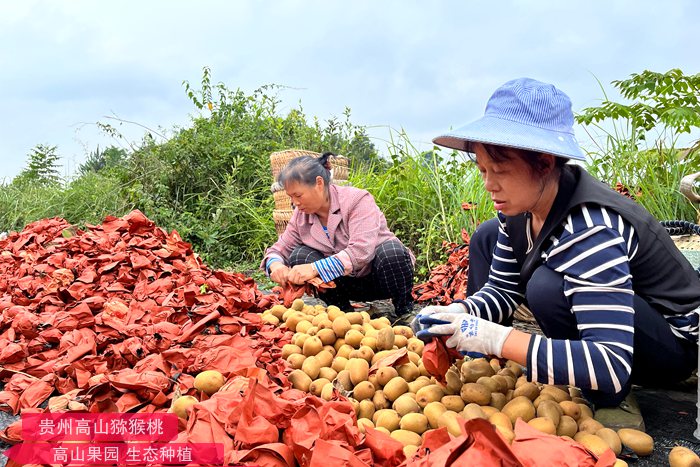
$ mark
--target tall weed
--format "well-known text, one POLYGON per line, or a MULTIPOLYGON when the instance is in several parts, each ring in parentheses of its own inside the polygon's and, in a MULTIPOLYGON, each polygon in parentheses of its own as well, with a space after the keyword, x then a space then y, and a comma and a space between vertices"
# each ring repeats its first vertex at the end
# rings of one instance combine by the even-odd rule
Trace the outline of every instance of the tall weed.
POLYGON ((603 99, 600 105, 584 109, 576 118, 584 127, 594 147, 589 152, 588 171, 597 178, 613 186, 620 183, 637 193, 637 201, 659 220, 674 219, 696 221, 698 213, 696 206, 687 201, 679 191, 681 179, 686 175, 700 171, 699 140, 688 149, 678 148, 679 136, 684 133, 689 134, 700 129, 700 74, 684 75, 681 70, 673 69, 665 73, 648 71, 632 74, 629 79, 613 81, 613 86, 618 89, 623 97, 631 102, 622 103, 611 100, 600 82, 603 99))
POLYGON ((456 151, 444 152, 435 147, 433 151, 421 152, 415 147, 404 132, 390 131, 390 141, 387 149, 391 163, 386 170, 378 171, 351 170, 350 180, 354 186, 366 189, 372 194, 385 215, 390 229, 417 255, 417 276, 424 277, 433 266, 444 259, 443 241, 460 242, 462 227, 471 233, 478 224, 494 215, 493 206, 473 164, 456 151), (470 203, 471 209, 463 209, 463 203, 470 203))
POLYGON ((26 225, 39 219, 50 217, 61 217, 79 226, 89 223, 93 224, 102 222, 107 215, 121 216, 133 209, 133 204, 129 203, 122 195, 124 187, 116 178, 97 173, 91 173, 78 178, 67 184, 58 184, 28 183, 0 185, 0 230, 20 230, 26 225))

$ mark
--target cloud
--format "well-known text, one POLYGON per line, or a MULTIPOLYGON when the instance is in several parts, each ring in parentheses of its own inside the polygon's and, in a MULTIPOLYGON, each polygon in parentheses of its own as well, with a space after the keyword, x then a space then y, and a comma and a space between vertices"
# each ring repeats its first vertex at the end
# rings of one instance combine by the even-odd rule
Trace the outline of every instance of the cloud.
MULTIPOLYGON (((686 73, 698 73, 700 57, 695 51, 695 18, 700 17, 700 3, 684 0, 661 5, 650 0, 593 0, 584 4, 547 0, 537 2, 468 0, 327 2, 318 0, 236 1, 151 1, 119 0, 54 2, 46 0, 0 3, 0 41, 7 45, 0 50, 0 101, 6 111, 0 115, 0 158, 0 178, 16 175, 31 147, 40 142, 58 145, 69 166, 75 166, 89 150, 111 143, 90 124, 112 113, 151 127, 183 125, 194 110, 183 92, 182 79, 198 86, 203 65, 211 66, 214 80, 249 91, 269 82, 291 87, 281 93, 285 110, 296 106, 300 99, 307 114, 327 118, 351 106, 354 122, 379 127, 371 132, 379 138, 388 136, 384 126, 406 129, 411 138, 428 143, 435 134, 479 117, 492 90, 509 79, 525 75, 552 82, 571 95, 575 110, 595 104, 602 96, 596 77, 612 92, 609 82, 646 69, 661 71, 680 66, 686 73)), ((137 141, 143 133, 139 127, 123 129, 137 141)))

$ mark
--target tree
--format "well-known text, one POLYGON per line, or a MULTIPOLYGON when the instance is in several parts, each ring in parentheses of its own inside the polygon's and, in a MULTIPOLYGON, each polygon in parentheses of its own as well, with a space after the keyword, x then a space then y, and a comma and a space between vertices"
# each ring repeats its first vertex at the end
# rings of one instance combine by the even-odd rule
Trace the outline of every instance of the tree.
POLYGON ((123 165, 127 160, 128 156, 127 152, 123 149, 112 146, 109 147, 102 152, 99 147, 93 152, 91 152, 84 163, 80 165, 78 171, 80 175, 85 175, 92 172, 98 173, 102 171, 123 165))
POLYGON ((58 170, 60 157, 56 152, 57 146, 51 146, 39 144, 33 148, 28 156, 29 160, 28 166, 19 173, 12 183, 20 185, 25 184, 56 185, 60 184, 61 178, 58 170))
POLYGON ((597 123, 609 119, 616 121, 624 120, 630 124, 630 139, 638 149, 638 143, 646 140, 647 133, 655 128, 662 130, 662 135, 669 131, 673 143, 679 133, 690 133, 693 128, 700 128, 700 74, 686 75, 679 69, 672 69, 664 74, 646 70, 638 74, 632 74, 630 79, 612 81, 624 98, 635 101, 630 104, 626 104, 610 101, 606 95, 602 105, 585 109, 575 119, 580 123, 586 125, 597 123))

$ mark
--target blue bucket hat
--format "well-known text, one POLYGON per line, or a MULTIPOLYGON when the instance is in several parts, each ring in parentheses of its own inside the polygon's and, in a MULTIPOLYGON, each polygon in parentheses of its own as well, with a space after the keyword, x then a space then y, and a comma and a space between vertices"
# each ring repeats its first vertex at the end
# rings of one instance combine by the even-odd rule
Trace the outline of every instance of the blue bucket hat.
POLYGON ((506 83, 496 90, 489 100, 483 117, 451 132, 433 139, 434 144, 450 148, 473 153, 473 143, 482 143, 529 150, 566 158, 583 161, 585 157, 574 135, 572 106, 569 97, 552 85, 528 78, 520 78, 506 83))

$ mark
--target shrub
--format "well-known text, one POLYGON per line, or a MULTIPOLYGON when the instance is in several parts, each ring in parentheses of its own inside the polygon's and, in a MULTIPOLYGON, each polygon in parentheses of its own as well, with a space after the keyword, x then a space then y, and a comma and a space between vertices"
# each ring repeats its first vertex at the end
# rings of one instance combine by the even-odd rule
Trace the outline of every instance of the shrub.
POLYGON ((678 149, 679 136, 684 133, 689 134, 700 126, 700 74, 685 76, 681 70, 673 69, 665 73, 647 71, 631 75, 630 79, 613 81, 613 85, 629 103, 611 101, 605 93, 601 105, 584 109, 575 119, 585 127, 595 147, 589 152, 590 160, 586 167, 592 175, 612 186, 619 182, 640 192, 637 201, 659 220, 670 219, 697 220, 697 209, 678 192, 682 176, 700 171, 700 158, 697 141, 690 149, 678 149))
POLYGON ((126 169, 121 174, 128 200, 163 227, 178 230, 183 237, 194 244, 197 251, 211 264, 218 265, 259 260, 263 252, 276 238, 272 216, 273 201, 270 191, 272 180, 269 156, 272 152, 293 148, 322 152, 328 150, 347 156, 350 160, 366 168, 379 159, 363 128, 350 123, 350 110, 345 109, 343 121, 333 117, 323 124, 316 119, 309 123, 301 107, 280 116, 279 86, 264 86, 249 95, 240 90, 231 91, 223 84, 212 85, 210 71, 205 67, 200 90, 194 90, 188 82, 184 83, 186 92, 197 109, 204 114, 193 119, 191 127, 179 131, 173 138, 162 144, 147 139, 141 147, 130 155, 126 169))

